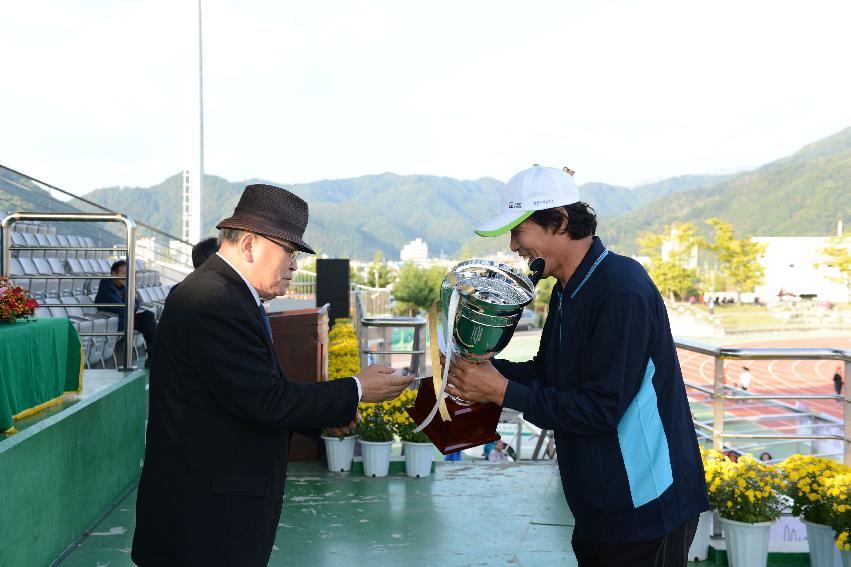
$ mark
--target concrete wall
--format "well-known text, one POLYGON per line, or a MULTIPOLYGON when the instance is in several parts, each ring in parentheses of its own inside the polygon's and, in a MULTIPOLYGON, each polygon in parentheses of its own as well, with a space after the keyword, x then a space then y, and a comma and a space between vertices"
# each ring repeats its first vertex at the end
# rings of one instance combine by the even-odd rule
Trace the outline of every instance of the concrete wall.
POLYGON ((48 565, 81 534, 138 479, 144 448, 144 430, 146 414, 145 372, 136 372, 121 381, 30 427, 0 442, 0 566, 20 566, 35 567, 48 565))

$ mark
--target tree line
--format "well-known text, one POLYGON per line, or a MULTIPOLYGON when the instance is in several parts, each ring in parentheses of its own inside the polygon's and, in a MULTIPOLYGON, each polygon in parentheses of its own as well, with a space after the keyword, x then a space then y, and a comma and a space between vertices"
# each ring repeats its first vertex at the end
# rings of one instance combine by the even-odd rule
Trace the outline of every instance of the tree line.
MULTIPOLYGON (((647 258, 646 269, 661 293, 673 301, 682 301, 691 296, 699 296, 706 292, 724 291, 736 293, 740 301, 742 293, 751 292, 764 281, 764 267, 760 260, 765 251, 766 245, 754 241, 751 236, 735 238, 733 225, 718 218, 711 218, 704 222, 714 230, 710 238, 700 235, 698 227, 692 223, 681 222, 668 225, 659 233, 644 232, 637 239, 642 255, 647 258)), ((395 315, 410 315, 427 310, 437 297, 446 269, 439 266, 423 268, 410 263, 404 265, 396 272, 390 270, 381 253, 377 251, 369 268, 364 272, 358 273, 352 270, 352 281, 371 287, 386 287, 392 284, 395 315)), ((822 257, 813 267, 825 266, 834 269, 828 278, 846 284, 851 301, 851 232, 831 238, 820 252, 822 257)), ((555 279, 551 278, 539 282, 532 308, 544 319, 555 279)))

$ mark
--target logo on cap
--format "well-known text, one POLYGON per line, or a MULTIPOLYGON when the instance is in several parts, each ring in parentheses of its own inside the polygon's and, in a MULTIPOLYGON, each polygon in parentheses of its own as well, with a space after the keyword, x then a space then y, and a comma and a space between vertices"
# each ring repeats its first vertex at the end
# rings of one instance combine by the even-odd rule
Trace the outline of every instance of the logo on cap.
POLYGON ((543 200, 537 200, 533 201, 533 205, 534 207, 538 207, 544 205, 554 204, 556 200, 552 199, 547 199, 543 200))
POLYGON ((508 208, 511 209, 521 209, 522 207, 522 202, 518 202, 510 201, 508 203, 508 208))

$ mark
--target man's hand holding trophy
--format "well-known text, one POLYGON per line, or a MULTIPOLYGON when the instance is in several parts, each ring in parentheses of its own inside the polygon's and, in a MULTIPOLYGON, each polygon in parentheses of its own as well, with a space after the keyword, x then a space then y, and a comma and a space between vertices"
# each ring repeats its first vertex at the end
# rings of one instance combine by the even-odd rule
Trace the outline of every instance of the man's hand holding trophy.
POLYGON ((513 267, 486 259, 471 259, 458 264, 445 276, 440 289, 440 297, 429 313, 431 348, 434 376, 422 380, 415 406, 407 411, 442 453, 446 454, 497 440, 496 428, 501 411, 500 407, 507 383, 492 365, 489 360, 507 346, 514 332, 524 308, 533 300, 535 287, 544 269, 544 261, 539 258, 531 263, 532 275, 528 276, 513 267), (446 346, 446 354, 439 352, 437 333, 437 319, 442 321, 446 346), (472 380, 468 375, 474 367, 477 378, 472 380), (480 378, 492 376, 493 380, 480 378))

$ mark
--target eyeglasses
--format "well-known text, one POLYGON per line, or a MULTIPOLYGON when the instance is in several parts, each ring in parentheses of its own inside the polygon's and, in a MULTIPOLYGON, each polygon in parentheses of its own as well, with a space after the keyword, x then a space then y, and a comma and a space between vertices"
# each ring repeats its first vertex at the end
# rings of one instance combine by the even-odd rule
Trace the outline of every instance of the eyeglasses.
POLYGON ((296 261, 301 255, 301 251, 296 250, 281 242, 279 242, 261 234, 256 234, 262 237, 279 246, 280 247, 291 256, 291 261, 296 261))

